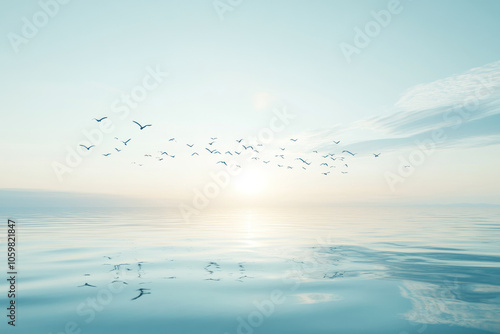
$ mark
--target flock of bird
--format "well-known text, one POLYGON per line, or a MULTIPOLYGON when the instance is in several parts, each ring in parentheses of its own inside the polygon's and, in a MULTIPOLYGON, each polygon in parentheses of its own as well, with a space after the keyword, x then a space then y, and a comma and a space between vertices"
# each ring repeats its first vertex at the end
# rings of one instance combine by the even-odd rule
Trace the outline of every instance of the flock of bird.
MULTIPOLYGON (((268 150, 264 150, 264 144, 260 143, 253 145, 247 144, 243 138, 234 140, 232 147, 219 150, 217 147, 221 144, 216 137, 211 137, 204 145, 196 145, 193 143, 185 143, 185 148, 190 151, 185 155, 196 157, 202 154, 208 155, 214 158, 215 164, 219 164, 227 166, 229 162, 226 158, 236 158, 250 155, 248 159, 263 163, 262 164, 290 170, 293 169, 308 170, 318 166, 321 175, 328 175, 331 173, 330 169, 334 168, 342 174, 348 174, 349 159, 357 155, 349 150, 342 150, 341 153, 324 153, 314 150, 305 155, 299 156, 294 151, 294 144, 290 147, 279 147, 279 150, 275 149, 271 150, 271 155, 268 150)), ((169 138, 168 143, 172 145, 168 150, 160 150, 155 153, 148 153, 144 154, 144 158, 154 159, 159 162, 169 159, 175 159, 177 154, 172 154, 172 150, 178 151, 179 145, 184 146, 177 142, 176 138, 169 138)), ((130 142, 132 138, 124 140, 114 137, 120 144, 114 147, 115 152, 108 152, 101 154, 105 157, 109 157, 113 154, 119 154, 130 142)), ((131 122, 138 126, 140 132, 153 125, 151 124, 142 124, 135 120, 131 122)), ((300 138, 289 138, 290 143, 297 143, 300 138)), ((95 122, 101 122, 108 117, 94 118, 95 122)), ((87 150, 91 150, 95 145, 86 146, 80 145, 87 150)), ((143 166, 143 164, 135 161, 131 163, 139 166, 143 166)), ((381 153, 373 153, 374 158, 378 158, 381 153)), ((340 140, 331 141, 336 145, 340 144, 340 140)), ((241 168, 241 165, 235 163, 234 168, 241 168)))
MULTIPOLYGON (((134 263, 124 263, 112 264, 113 258, 108 256, 104 256, 105 261, 104 265, 113 267, 109 270, 114 274, 113 280, 107 284, 136 285, 148 286, 153 282, 143 280, 144 274, 143 265, 145 262, 141 261, 134 263)), ((255 278, 247 275, 247 269, 243 262, 239 262, 237 270, 235 274, 234 269, 230 272, 222 273, 221 266, 220 264, 214 261, 210 261, 204 268, 204 275, 200 275, 207 281, 220 281, 229 276, 239 282, 244 282, 244 280, 253 278, 255 278)), ((134 291, 137 291, 130 300, 133 301, 146 295, 151 294, 151 288, 140 287, 134 291)), ((77 286, 79 288, 96 288, 99 286, 87 283, 77 286)), ((165 276, 161 279, 169 279, 167 280, 177 279, 177 276, 165 276)), ((91 280, 93 279, 93 275, 86 273, 82 276, 84 276, 91 280)), ((172 258, 170 262, 174 261, 172 258)))

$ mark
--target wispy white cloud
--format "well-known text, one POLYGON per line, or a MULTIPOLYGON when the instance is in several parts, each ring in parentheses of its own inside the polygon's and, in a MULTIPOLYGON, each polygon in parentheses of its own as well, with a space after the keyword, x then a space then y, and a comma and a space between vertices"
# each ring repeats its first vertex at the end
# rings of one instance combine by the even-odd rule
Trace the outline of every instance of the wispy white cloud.
POLYGON ((439 144, 441 148, 463 146, 480 146, 500 142, 500 60, 478 68, 474 68, 462 74, 449 77, 429 83, 418 85, 406 91, 388 112, 387 114, 361 120, 346 127, 318 131, 304 134, 309 141, 311 147, 328 150, 336 147, 332 140, 342 139, 343 144, 360 151, 378 149, 393 151, 414 145, 416 141, 424 140, 432 136, 433 131, 440 131, 445 134, 446 140, 439 144))

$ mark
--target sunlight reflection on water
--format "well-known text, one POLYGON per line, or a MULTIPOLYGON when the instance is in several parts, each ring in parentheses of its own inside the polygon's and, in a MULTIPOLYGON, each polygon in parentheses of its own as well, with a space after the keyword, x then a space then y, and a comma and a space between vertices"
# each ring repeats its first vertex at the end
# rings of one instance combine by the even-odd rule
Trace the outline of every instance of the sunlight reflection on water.
POLYGON ((5 215, 19 220, 19 305, 18 333, 60 333, 69 322, 85 333, 137 333, 141 332, 210 333, 398 333, 461 333, 500 332, 500 307, 499 262, 500 210, 493 208, 444 208, 346 208, 281 210, 231 210, 206 212, 187 223, 181 220, 178 212, 165 209, 65 209, 1 210, 5 215))

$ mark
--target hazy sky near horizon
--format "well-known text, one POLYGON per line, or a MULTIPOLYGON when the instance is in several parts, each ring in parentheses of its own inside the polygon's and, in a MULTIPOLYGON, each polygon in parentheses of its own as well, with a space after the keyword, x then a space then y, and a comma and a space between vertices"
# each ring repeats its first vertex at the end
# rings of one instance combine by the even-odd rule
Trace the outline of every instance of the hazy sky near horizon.
POLYGON ((214 162, 230 159, 229 155, 214 157, 205 150, 211 137, 217 137, 218 150, 241 150, 235 139, 255 137, 275 121, 277 110, 295 115, 261 148, 261 160, 238 159, 242 171, 231 178, 212 202, 303 203, 361 202, 392 203, 500 203, 500 58, 500 1, 402 1, 382 25, 374 18, 390 11, 392 1, 169 1, 141 3, 134 1, 73 1, 55 6, 56 0, 39 1, 4 2, 0 5, 1 69, 2 133, 0 137, 0 188, 111 194, 190 203, 197 192, 203 193, 215 174, 225 173, 225 166, 214 162), (71 172, 57 176, 53 163, 67 165, 67 154, 89 139, 83 134, 100 128, 94 119, 107 116, 114 126, 71 172), (125 115, 123 97, 143 86, 147 76, 147 96, 125 115), (321 152, 345 156, 345 162, 328 160, 328 169, 319 166, 321 152), (158 161, 159 151, 166 151, 177 157, 158 161), (286 147, 286 162, 279 161, 280 147, 286 147), (154 125, 140 131, 132 121, 154 125), (313 162, 307 171, 297 157, 313 162), (156 81, 151 72, 169 73, 156 81), (43 7, 52 9, 52 16, 40 14, 43 7), (221 13, 213 3, 232 9, 221 13), (340 153, 345 149, 357 153, 355 157, 340 153), (277 167, 280 162, 294 167, 288 170, 277 167), (345 57, 346 46, 357 51, 345 57), (126 147, 120 141, 132 138, 126 147), (189 156, 196 150, 200 157, 189 156))

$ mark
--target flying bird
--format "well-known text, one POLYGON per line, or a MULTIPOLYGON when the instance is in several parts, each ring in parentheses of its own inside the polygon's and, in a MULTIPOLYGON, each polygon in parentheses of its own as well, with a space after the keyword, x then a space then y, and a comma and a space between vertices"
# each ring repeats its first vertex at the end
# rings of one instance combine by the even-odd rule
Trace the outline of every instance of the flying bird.
POLYGON ((347 150, 343 150, 345 151, 342 151, 342 153, 347 153, 353 156, 357 153, 353 153, 347 150))
POLYGON ((320 166, 324 165, 327 166, 329 165, 326 163, 321 163, 320 166))
POLYGON ((110 153, 105 153, 107 154, 103 154, 103 156, 108 156, 112 154, 110 153))
POLYGON ((84 145, 80 144, 79 146, 81 146, 87 149, 88 150, 89 150, 96 145, 92 145, 88 147, 84 145))
POLYGON ((169 141, 175 141, 175 138, 170 138, 169 141))
POLYGON ((235 151, 236 154, 239 155, 242 153, 240 152, 235 151))
POLYGON ((137 121, 133 121, 133 123, 137 124, 140 128, 140 130, 142 130, 147 127, 149 126, 153 126, 150 124, 148 124, 143 126, 139 123, 137 121))
POLYGON ((215 150, 211 150, 207 148, 204 148, 211 153, 212 153, 217 150, 213 149, 215 150))
POLYGON ((127 145, 127 144, 131 139, 131 138, 125 141, 123 141, 121 142, 125 145, 127 145))
POLYGON ((245 150, 248 150, 246 149, 251 148, 253 150, 254 150, 253 146, 248 145, 250 146, 248 146, 242 145, 245 150))
POLYGON ((285 149, 286 148, 281 148, 280 146, 280 150, 284 151, 285 149))
POLYGON ((216 137, 211 137, 211 140, 214 141, 218 138, 216 137))
POLYGON ((375 158, 380 157, 378 156, 382 153, 377 153, 379 154, 373 154, 375 158))
POLYGON ((229 154, 231 155, 233 154, 229 151, 226 151, 225 154, 229 154))
POLYGON ((221 163, 227 166, 227 163, 224 161, 219 161, 215 164, 217 164, 221 163))
POLYGON ((109 118, 107 117, 103 117, 99 119, 95 118, 93 119, 96 120, 97 122, 101 122, 103 120, 109 118))
POLYGON ((291 141, 295 142, 299 139, 290 139, 291 141))
POLYGON ((122 151, 120 149, 116 148, 114 149, 118 152, 122 151))
POLYGON ((195 145, 193 144, 185 144, 189 147, 193 147, 195 145))
POLYGON ((271 161, 263 161, 263 163, 267 164, 268 163, 271 161))
POLYGON ((339 144, 340 143, 340 139, 339 141, 332 141, 336 144, 339 144))
POLYGON ((167 155, 168 157, 168 153, 163 151, 159 151, 161 152, 161 155, 167 155))
POLYGON ((241 141, 244 139, 238 139, 240 140, 236 140, 236 142, 241 143, 241 141))
POLYGON ((312 164, 310 163, 309 163, 303 159, 302 158, 298 158, 295 160, 299 160, 308 165, 312 164))
POLYGON ((191 156, 198 155, 200 155, 196 152, 195 152, 191 154, 191 156))

